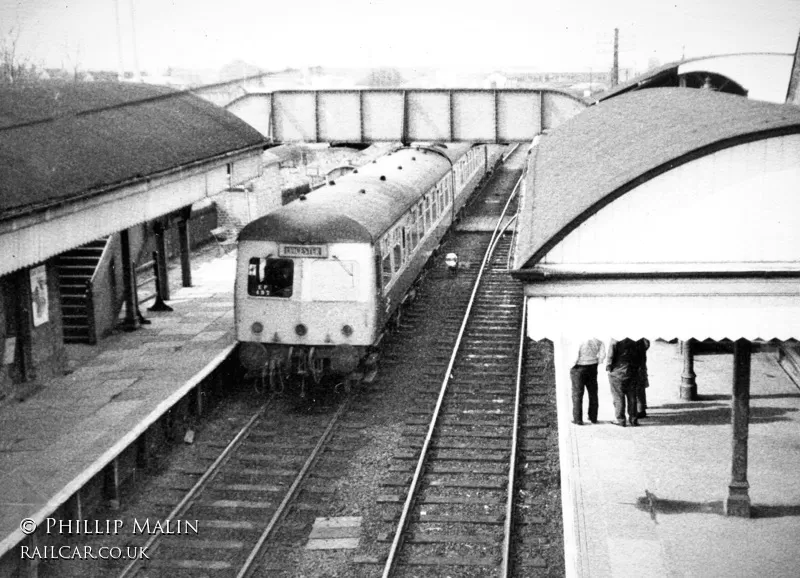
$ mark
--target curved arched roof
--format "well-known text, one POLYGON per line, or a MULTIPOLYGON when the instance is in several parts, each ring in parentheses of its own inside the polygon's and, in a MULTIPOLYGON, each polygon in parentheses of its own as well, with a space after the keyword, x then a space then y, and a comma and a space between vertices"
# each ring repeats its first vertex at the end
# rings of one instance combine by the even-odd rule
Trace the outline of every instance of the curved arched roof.
POLYGON ((8 87, 0 92, 0 215, 19 214, 136 181, 168 171, 236 153, 259 148, 267 144, 262 135, 236 116, 192 94, 152 85, 103 82, 48 82, 39 84, 8 87))
POLYGON ((721 91, 747 95, 753 98, 775 102, 784 102, 791 74, 793 55, 788 53, 734 53, 690 58, 665 64, 650 70, 616 86, 598 96, 597 100, 601 102, 632 91, 660 87, 677 87, 680 81, 679 77, 702 71, 710 75, 715 84, 721 91))
POLYGON ((519 236, 515 259, 518 268, 531 268, 569 233, 602 208, 643 182, 691 160, 740 143, 800 132, 800 107, 749 100, 742 97, 702 90, 679 88, 656 88, 622 95, 588 109, 542 138, 532 150, 526 185, 527 190, 520 209, 519 236))

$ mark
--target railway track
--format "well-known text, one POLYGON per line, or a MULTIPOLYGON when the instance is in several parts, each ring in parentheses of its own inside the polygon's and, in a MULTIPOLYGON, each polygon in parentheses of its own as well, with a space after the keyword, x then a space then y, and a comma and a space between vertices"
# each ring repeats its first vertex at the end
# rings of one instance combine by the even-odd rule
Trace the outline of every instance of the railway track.
MULTIPOLYGON (((336 459, 335 455, 326 457, 325 452, 331 449, 335 431, 353 396, 347 396, 327 420, 321 420, 316 416, 299 417, 295 415, 289 418, 301 431, 284 442, 278 434, 290 427, 286 415, 282 418, 272 410, 269 402, 258 409, 189 489, 168 515, 160 520, 161 528, 179 529, 179 533, 155 532, 144 545, 149 560, 134 560, 119 573, 119 578, 166 576, 174 577, 206 575, 243 577, 252 575, 268 542, 272 539, 291 506, 297 506, 297 499, 301 489, 310 494, 325 488, 316 488, 309 481, 309 473, 318 460, 336 459)), ((346 428, 336 434, 347 436, 346 428)))
MULTIPOLYGON (((225 438, 210 432, 194 447, 205 459, 203 468, 193 465, 176 475, 175 464, 150 494, 163 492, 159 510, 135 508, 130 515, 151 520, 197 520, 197 535, 153 535, 147 550, 150 560, 128 566, 120 576, 331 576, 313 560, 335 560, 338 555, 312 554, 306 549, 312 524, 320 517, 365 515, 360 544, 346 570, 354 576, 378 576, 395 534, 432 412, 445 374, 453 374, 450 394, 441 404, 445 412, 430 443, 433 457, 425 460, 391 568, 391 576, 496 575, 501 564, 526 576, 547 575, 554 571, 538 530, 548 514, 539 511, 538 496, 543 484, 536 468, 548 430, 548 411, 540 409, 536 373, 548 373, 548 348, 524 351, 522 367, 529 380, 518 401, 511 398, 509 383, 519 362, 519 324, 522 302, 518 287, 506 274, 510 235, 502 236, 478 290, 469 323, 464 326, 465 340, 448 371, 454 343, 462 329, 461 316, 470 302, 482 259, 492 235, 476 232, 450 234, 412 305, 402 313, 400 328, 385 340, 377 382, 301 409, 288 407, 291 402, 268 404, 247 420, 237 416, 241 431, 227 427, 225 438), (361 451, 383 469, 383 455, 392 456, 389 476, 370 472, 368 464, 358 466, 357 487, 371 477, 384 479, 367 492, 375 510, 360 500, 337 502, 339 494, 358 495, 343 490, 340 482, 349 477, 361 451), (462 268, 452 277, 440 261, 451 250, 459 254, 462 268), (400 441, 378 457, 365 449, 375 441, 388 444, 395 430, 400 441), (505 426, 513 407, 521 407, 520 427, 505 426), (510 431, 520 431, 518 451, 507 450, 510 431), (397 395, 407 399, 405 419, 397 410, 397 395), (383 540, 374 538, 382 526, 389 528, 383 540), (516 467, 507 462, 513 453, 521 460, 516 467), (509 473, 517 472, 512 492, 509 473)), ((510 170, 497 190, 510 189, 519 176, 510 170)), ((498 192, 488 192, 495 207, 498 192)))
MULTIPOLYGON (((429 346, 428 365, 413 391, 417 403, 410 409, 400 450, 395 453, 391 469, 395 476, 385 484, 395 492, 379 498, 387 507, 386 518, 396 524, 389 549, 382 576, 528 576, 548 573, 548 563, 540 553, 549 545, 537 535, 536 526, 545 522, 545 512, 536 512, 536 491, 542 489, 536 465, 544 459, 541 453, 547 433, 547 392, 536 389, 536 376, 552 369, 538 347, 525 351, 523 288, 505 273, 511 246, 510 235, 487 238, 484 234, 473 240, 482 246, 494 245, 486 254, 485 268, 470 267, 469 283, 475 285, 469 298, 461 291, 453 291, 453 311, 467 310, 463 319, 451 317, 439 323, 437 339, 429 346)), ((412 323, 430 315, 432 304, 423 300, 406 315, 409 342, 421 338, 412 323)), ((396 364, 409 364, 409 359, 395 359, 396 364)))

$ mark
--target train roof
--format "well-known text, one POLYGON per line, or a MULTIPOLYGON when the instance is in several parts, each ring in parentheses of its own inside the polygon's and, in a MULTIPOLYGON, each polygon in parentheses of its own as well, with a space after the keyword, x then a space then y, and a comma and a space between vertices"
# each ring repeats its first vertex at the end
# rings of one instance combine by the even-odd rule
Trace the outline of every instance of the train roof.
POLYGON ((317 244, 340 242, 364 242, 373 243, 389 228, 421 197, 419 190, 428 190, 450 170, 452 164, 467 152, 471 144, 448 144, 402 148, 373 161, 342 177, 336 182, 310 193, 305 199, 292 202, 250 223, 242 229, 238 240, 267 240, 284 243, 317 244))

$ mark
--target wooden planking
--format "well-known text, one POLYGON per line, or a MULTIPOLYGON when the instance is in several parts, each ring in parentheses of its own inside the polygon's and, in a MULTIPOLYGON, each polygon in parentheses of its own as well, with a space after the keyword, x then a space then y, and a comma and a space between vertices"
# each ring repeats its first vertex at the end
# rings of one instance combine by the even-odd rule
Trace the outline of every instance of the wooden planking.
POLYGON ((309 550, 354 549, 358 547, 362 521, 362 517, 333 517, 331 518, 316 518, 313 525, 305 548, 309 550))

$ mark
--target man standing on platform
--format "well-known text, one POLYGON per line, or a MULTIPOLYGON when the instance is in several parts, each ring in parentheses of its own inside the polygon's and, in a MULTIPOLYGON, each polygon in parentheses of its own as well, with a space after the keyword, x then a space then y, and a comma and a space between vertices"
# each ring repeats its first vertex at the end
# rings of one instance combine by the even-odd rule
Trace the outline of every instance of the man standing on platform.
POLYGON ((623 427, 627 424, 625 418, 626 402, 628 413, 628 420, 631 426, 638 426, 637 411, 637 392, 641 374, 642 354, 642 349, 638 342, 626 338, 620 341, 611 338, 608 350, 608 357, 606 363, 614 406, 616 424, 623 427))
POLYGON ((588 418, 593 423, 597 423, 598 409, 598 383, 597 379, 598 365, 605 357, 605 346, 600 339, 592 338, 581 343, 576 353, 575 363, 570 372, 572 384, 573 423, 577 425, 583 425, 582 414, 584 388, 588 393, 588 418))
POLYGON ((636 397, 637 399, 637 418, 646 418, 647 401, 646 390, 649 386, 649 380, 647 366, 647 351, 651 343, 648 339, 642 338, 636 342, 640 349, 641 358, 640 363, 639 381, 637 385, 636 397))

